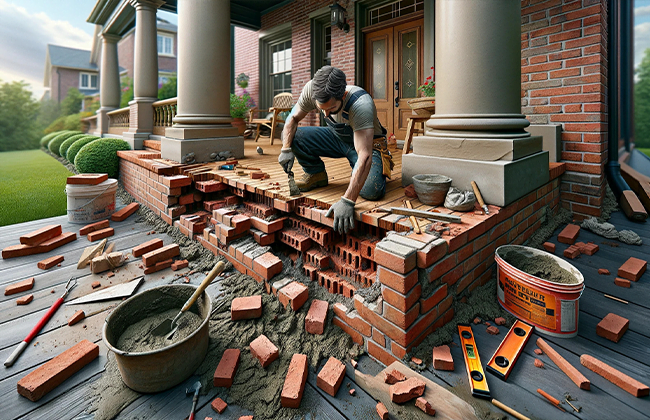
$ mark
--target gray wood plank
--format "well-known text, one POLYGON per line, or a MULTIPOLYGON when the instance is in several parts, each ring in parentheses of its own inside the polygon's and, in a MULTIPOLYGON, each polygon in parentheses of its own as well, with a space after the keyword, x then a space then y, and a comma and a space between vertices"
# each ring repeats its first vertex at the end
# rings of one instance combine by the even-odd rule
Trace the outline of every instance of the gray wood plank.
POLYGON ((637 305, 633 303, 625 304, 606 298, 601 292, 586 287, 581 297, 579 306, 581 311, 589 314, 599 319, 603 319, 609 312, 614 313, 630 320, 629 330, 636 332, 646 337, 650 338, 650 323, 647 322, 650 318, 650 309, 637 305))
POLYGON ((54 419, 61 420, 68 420, 86 417, 83 413, 92 404, 93 400, 88 398, 88 387, 95 381, 101 377, 101 373, 99 373, 76 386, 47 404, 41 406, 24 416, 19 417, 19 419, 32 420, 50 420, 54 419))

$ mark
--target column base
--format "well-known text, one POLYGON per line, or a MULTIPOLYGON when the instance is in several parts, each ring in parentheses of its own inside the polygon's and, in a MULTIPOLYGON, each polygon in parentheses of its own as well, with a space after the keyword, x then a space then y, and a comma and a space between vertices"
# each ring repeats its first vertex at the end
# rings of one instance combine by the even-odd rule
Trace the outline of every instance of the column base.
POLYGON ((190 139, 201 139, 227 137, 234 137, 238 136, 238 129, 229 124, 219 125, 193 125, 175 124, 171 127, 165 129, 165 137, 171 139, 179 139, 183 140, 190 139))
POLYGON ((122 138, 129 144, 132 150, 140 150, 144 149, 144 141, 149 139, 149 133, 140 133, 128 131, 122 134, 122 138))
POLYGON ((108 117, 107 113, 111 111, 117 109, 113 107, 101 107, 96 111, 97 121, 97 128, 93 134, 100 137, 104 134, 108 133, 109 125, 108 117))
POLYGON ((145 133, 149 136, 153 131, 154 118, 153 103, 157 101, 157 98, 137 98, 129 102, 130 111, 129 128, 128 132, 140 134, 145 133))
POLYGON ((227 151, 231 152, 233 158, 244 158, 244 138, 240 136, 236 136, 237 132, 235 128, 235 136, 192 139, 179 139, 164 137, 161 141, 161 157, 182 163, 191 163, 186 161, 188 153, 194 153, 195 162, 199 163, 215 161, 210 155, 216 153, 227 151))
POLYGON ((461 138, 428 136, 417 136, 413 140, 413 153, 420 155, 482 161, 496 161, 500 160, 513 161, 543 151, 543 138, 539 136, 531 136, 512 139, 477 138, 461 138))
POLYGON ((402 184, 406 186, 412 183, 412 177, 417 174, 437 173, 452 177, 452 186, 465 190, 472 190, 471 181, 474 180, 477 184, 486 203, 501 206, 507 205, 522 197, 549 181, 549 161, 548 152, 544 151, 536 153, 515 161, 483 161, 421 155, 412 153, 402 156, 402 184))

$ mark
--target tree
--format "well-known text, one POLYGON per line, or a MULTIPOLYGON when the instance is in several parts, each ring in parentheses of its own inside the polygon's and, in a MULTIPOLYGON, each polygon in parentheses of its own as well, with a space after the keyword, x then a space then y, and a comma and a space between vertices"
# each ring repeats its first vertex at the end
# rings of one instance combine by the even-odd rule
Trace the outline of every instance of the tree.
POLYGON ((636 146, 645 148, 650 147, 650 48, 645 50, 644 57, 637 70, 638 81, 634 87, 634 113, 635 135, 635 142, 636 146))
POLYGON ((42 135, 40 128, 36 122, 39 111, 39 103, 33 97, 31 91, 27 89, 28 84, 22 81, 15 82, 0 84, 0 151, 35 149, 39 148, 39 140, 42 135))
POLYGON ((66 97, 64 99, 61 103, 62 116, 65 116, 79 113, 81 109, 84 98, 84 96, 78 89, 74 88, 70 88, 67 93, 66 97))
POLYGON ((166 82, 159 87, 158 92, 158 100, 162 100, 170 98, 173 98, 177 96, 177 76, 170 76, 166 82))
POLYGON ((133 80, 127 76, 121 79, 121 95, 120 108, 124 108, 129 106, 129 102, 134 99, 133 80))
POLYGON ((54 121, 61 116, 61 109, 60 105, 57 101, 50 99, 42 99, 40 105, 40 110, 39 115, 37 121, 39 126, 42 128, 48 127, 54 121))

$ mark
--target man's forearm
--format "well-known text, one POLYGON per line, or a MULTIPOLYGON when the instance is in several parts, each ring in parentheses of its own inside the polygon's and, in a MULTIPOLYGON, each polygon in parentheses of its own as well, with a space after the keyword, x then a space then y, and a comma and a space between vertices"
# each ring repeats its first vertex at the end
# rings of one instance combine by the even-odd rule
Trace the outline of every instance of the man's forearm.
POLYGON ((282 148, 290 148, 292 144, 293 139, 297 129, 298 124, 292 114, 287 120, 284 126, 282 133, 282 148))
POLYGON ((372 163, 372 154, 360 156, 354 168, 348 188, 343 197, 356 202, 360 192, 364 185, 370 171, 372 163))

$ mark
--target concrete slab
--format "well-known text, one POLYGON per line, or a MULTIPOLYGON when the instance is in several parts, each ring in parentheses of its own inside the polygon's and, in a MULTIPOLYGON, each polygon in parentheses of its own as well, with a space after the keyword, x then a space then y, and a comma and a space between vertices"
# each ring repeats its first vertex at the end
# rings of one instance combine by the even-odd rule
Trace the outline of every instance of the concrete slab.
POLYGON ((486 203, 501 206, 507 205, 548 182, 549 178, 549 171, 548 152, 544 151, 515 161, 509 161, 501 160, 492 162, 449 158, 408 154, 402 156, 402 185, 406 186, 412 183, 412 176, 421 173, 437 173, 446 175, 452 178, 452 186, 465 190, 471 190, 471 180, 476 181, 486 203))
POLYGON ((244 141, 243 137, 228 137, 193 139, 187 139, 179 140, 165 137, 161 142, 161 158, 168 159, 180 162, 188 153, 193 152, 197 163, 207 162, 211 162, 210 155, 216 153, 227 151, 231 152, 233 158, 244 158, 244 141))
POLYGON ((418 136, 413 138, 413 153, 421 155, 484 161, 495 161, 500 160, 513 161, 542 151, 542 136, 533 136, 510 139, 480 138, 460 138, 429 136, 418 136))
POLYGON ((549 152, 549 162, 559 162, 560 160, 562 147, 561 142, 561 125, 556 125, 553 124, 549 125, 531 125, 524 130, 530 133, 534 136, 542 136, 543 140, 543 150, 549 152))

